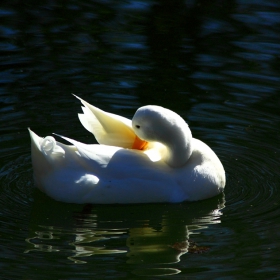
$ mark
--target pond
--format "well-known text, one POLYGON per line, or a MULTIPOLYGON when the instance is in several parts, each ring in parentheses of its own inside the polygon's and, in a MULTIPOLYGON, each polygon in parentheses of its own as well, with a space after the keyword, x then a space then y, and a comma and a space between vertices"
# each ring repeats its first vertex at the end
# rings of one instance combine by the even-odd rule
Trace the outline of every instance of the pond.
POLYGON ((0 213, 1 279, 140 279, 144 278, 155 279, 162 275, 166 279, 279 279, 280 221, 280 174, 279 170, 280 116, 280 2, 271 0, 267 1, 95 1, 29 0, 24 2, 13 0, 0 3, 1 24, 0 129, 0 213), (82 205, 57 202, 36 189, 33 182, 28 127, 44 138, 54 132, 87 143, 97 143, 94 138, 80 123, 76 113, 81 113, 80 102, 70 94, 75 94, 102 109, 131 119, 136 109, 143 105, 154 104, 166 107, 180 114, 189 125, 194 136, 208 144, 220 158, 226 171, 227 182, 224 193, 211 199, 192 203, 127 205, 82 205))

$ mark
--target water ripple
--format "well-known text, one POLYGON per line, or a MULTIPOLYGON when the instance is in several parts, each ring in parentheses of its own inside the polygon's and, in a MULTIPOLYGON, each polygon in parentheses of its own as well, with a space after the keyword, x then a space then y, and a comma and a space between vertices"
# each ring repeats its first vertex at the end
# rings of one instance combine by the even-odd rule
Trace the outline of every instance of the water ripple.
POLYGON ((3 166, 0 171, 0 179, 2 187, 1 189, 0 202, 1 204, 6 206, 1 213, 7 217, 14 217, 21 218, 23 215, 25 218, 26 207, 32 200, 32 172, 30 156, 25 154, 17 157, 13 154, 14 159, 10 161, 3 166))
POLYGON ((255 146, 253 140, 251 140, 250 149, 237 145, 234 148, 235 152, 233 152, 228 160, 229 167, 227 169, 227 186, 226 190, 227 210, 231 218, 239 219, 241 218, 245 221, 254 219, 269 220, 279 212, 280 191, 278 187, 279 181, 279 177, 277 167, 278 165, 277 152, 274 147, 267 145, 263 141, 263 145, 257 144, 255 146))

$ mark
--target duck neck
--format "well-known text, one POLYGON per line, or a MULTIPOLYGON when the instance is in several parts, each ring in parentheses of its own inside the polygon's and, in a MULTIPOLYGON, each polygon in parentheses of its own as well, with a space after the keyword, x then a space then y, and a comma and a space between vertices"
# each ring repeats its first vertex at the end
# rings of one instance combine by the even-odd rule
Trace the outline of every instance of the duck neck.
POLYGON ((189 159, 192 153, 192 135, 190 129, 189 130, 187 123, 187 129, 182 130, 175 132, 177 133, 172 133, 172 138, 168 141, 164 141, 163 145, 164 144, 166 148, 166 152, 163 159, 169 166, 178 168, 186 164, 186 163, 189 159))

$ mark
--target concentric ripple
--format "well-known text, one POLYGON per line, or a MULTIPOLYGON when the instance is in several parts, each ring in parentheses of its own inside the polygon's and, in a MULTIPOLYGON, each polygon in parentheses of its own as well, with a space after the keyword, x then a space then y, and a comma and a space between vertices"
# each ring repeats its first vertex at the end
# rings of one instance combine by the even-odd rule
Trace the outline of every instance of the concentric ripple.
POLYGON ((31 164, 30 155, 22 154, 8 162, 1 168, 0 173, 1 188, 0 203, 6 207, 1 210, 2 215, 6 217, 15 217, 18 219, 22 218, 26 216, 26 211, 27 205, 32 202, 32 171, 31 164))
POLYGON ((236 213, 232 212, 232 216, 243 214, 245 219, 254 216, 260 216, 265 220, 264 216, 273 214, 273 211, 277 210, 278 205, 278 201, 280 201, 280 192, 276 185, 277 175, 268 167, 277 166, 276 159, 270 158, 266 164, 263 164, 263 160, 267 155, 264 151, 256 150, 254 154, 248 155, 245 150, 240 154, 234 156, 231 160, 232 163, 231 168, 228 172, 228 185, 231 188, 226 190, 227 198, 227 204, 231 209, 235 209, 236 213))
POLYGON ((259 149, 256 147, 253 151, 251 150, 249 155, 248 151, 244 150, 238 155, 234 155, 231 162, 232 162, 231 168, 229 171, 229 182, 230 188, 227 192, 227 201, 231 208, 238 210, 239 216, 241 212, 244 214, 243 218, 255 216, 261 216, 258 218, 267 219, 271 215, 273 215, 273 212, 278 210, 278 203, 280 200, 280 194, 279 189, 277 186, 277 180, 279 183, 279 175, 277 175, 277 159, 268 156, 269 151, 266 149, 259 149), (275 166, 275 170, 271 169, 275 166))

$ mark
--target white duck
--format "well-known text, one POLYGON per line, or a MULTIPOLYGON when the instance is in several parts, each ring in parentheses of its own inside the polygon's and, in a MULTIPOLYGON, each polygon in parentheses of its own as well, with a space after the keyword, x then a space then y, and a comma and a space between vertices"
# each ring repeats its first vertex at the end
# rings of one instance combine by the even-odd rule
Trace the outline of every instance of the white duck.
POLYGON ((99 204, 168 202, 173 203, 206 199, 217 195, 223 191, 225 184, 225 171, 220 161, 214 152, 205 143, 192 137, 191 132, 187 124, 178 114, 162 107, 149 105, 139 108, 133 117, 132 121, 123 117, 102 111, 77 97, 83 104, 83 114, 79 114, 80 121, 86 129, 93 133, 100 144, 89 145, 64 137, 60 136, 72 144, 71 146, 59 143, 51 135, 43 139, 30 130, 33 166, 35 185, 49 196, 60 201, 74 203, 94 203, 99 204))

